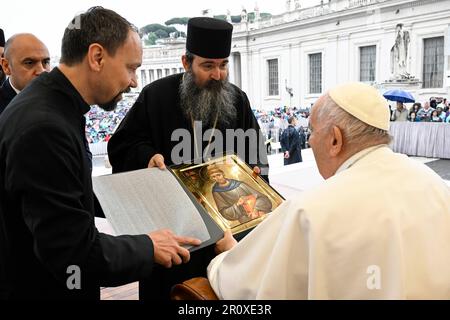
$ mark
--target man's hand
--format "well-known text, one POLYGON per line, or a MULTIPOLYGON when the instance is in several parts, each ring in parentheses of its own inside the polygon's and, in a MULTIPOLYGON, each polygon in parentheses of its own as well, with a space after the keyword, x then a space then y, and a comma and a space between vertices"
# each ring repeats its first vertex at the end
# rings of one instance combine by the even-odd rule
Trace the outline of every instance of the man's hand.
POLYGON ((154 261, 159 264, 169 269, 173 265, 177 265, 188 262, 190 258, 190 254, 188 250, 180 246, 183 245, 201 245, 201 240, 189 237, 184 237, 175 235, 171 230, 166 229, 162 230, 158 230, 153 232, 147 235, 152 239, 154 250, 154 261))
POLYGON ((150 160, 148 166, 148 168, 152 168, 156 167, 162 170, 164 170, 166 167, 164 161, 164 157, 160 154, 155 154, 150 160))
POLYGON ((286 151, 284 155, 285 160, 286 159, 289 159, 290 157, 289 151, 286 151))
POLYGON ((256 165, 253 169, 253 171, 252 176, 256 179, 261 173, 261 169, 257 166, 256 165))
POLYGON ((229 250, 233 248, 237 243, 232 234, 231 230, 227 230, 224 234, 224 237, 216 243, 215 250, 216 254, 220 254, 221 253, 229 250))

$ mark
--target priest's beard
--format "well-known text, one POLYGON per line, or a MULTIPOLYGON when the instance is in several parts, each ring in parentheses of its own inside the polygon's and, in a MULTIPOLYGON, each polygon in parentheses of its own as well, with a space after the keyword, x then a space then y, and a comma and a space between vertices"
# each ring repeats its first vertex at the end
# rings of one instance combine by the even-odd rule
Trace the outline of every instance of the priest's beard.
POLYGON ((184 76, 180 88, 180 95, 181 107, 187 120, 201 121, 203 126, 213 126, 217 118, 217 127, 225 128, 232 124, 236 118, 236 108, 234 105, 234 87, 229 83, 228 78, 224 80, 211 80, 204 86, 200 88, 195 82, 195 76, 191 71, 187 71, 184 76))
POLYGON ((108 102, 104 104, 99 104, 98 106, 102 109, 108 112, 111 111, 112 111, 116 108, 119 101, 121 100, 120 97, 122 94, 130 92, 130 87, 128 87, 128 88, 118 93, 113 99, 108 102))

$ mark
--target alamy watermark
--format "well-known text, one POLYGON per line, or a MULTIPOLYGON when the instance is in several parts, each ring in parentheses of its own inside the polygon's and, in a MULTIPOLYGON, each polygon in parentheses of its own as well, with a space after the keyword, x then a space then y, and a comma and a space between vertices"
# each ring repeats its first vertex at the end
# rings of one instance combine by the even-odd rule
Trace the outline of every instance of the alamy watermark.
POLYGON ((81 30, 81 13, 79 14, 77 14, 68 25, 67 28, 67 29, 72 30, 81 30))
POLYGON ((252 128, 245 131, 242 129, 229 129, 225 130, 225 138, 221 130, 208 129, 203 133, 201 120, 194 123, 194 132, 192 133, 186 129, 178 129, 173 131, 171 138, 171 142, 178 142, 172 150, 171 157, 172 164, 200 164, 213 158, 218 155, 226 155, 232 153, 236 153, 238 157, 245 161, 252 166, 261 166, 261 174, 266 175, 268 174, 266 149, 263 136, 260 130, 252 128), (204 142, 209 144, 203 149, 204 142))
POLYGON ((376 265, 372 265, 367 268, 367 272, 366 272, 369 276, 367 279, 366 284, 368 289, 371 290, 381 290, 381 268, 376 265))
POLYGON ((72 265, 67 268, 66 273, 69 274, 69 275, 66 281, 66 285, 69 290, 81 290, 81 270, 79 266, 76 265, 72 265))

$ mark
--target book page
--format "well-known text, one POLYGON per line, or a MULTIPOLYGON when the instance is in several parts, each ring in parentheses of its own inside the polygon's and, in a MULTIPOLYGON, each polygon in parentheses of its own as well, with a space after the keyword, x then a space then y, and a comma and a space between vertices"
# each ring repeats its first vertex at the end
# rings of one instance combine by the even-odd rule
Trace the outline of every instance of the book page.
POLYGON ((176 179, 167 169, 163 171, 155 168, 97 177, 93 177, 93 188, 105 214, 116 235, 130 235, 147 234, 153 231, 166 228, 171 229, 176 235, 196 237, 203 242, 210 239, 208 230, 197 209, 176 179))

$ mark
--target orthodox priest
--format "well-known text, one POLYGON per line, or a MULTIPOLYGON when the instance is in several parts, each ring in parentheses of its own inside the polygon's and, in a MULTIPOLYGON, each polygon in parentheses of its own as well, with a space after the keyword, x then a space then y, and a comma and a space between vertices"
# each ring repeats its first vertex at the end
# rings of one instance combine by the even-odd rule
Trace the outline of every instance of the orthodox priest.
POLYGON ((267 156, 260 133, 260 129, 252 111, 246 94, 228 81, 228 59, 231 49, 232 25, 222 20, 204 17, 189 19, 186 49, 186 53, 181 57, 186 73, 172 75, 156 81, 145 87, 137 100, 108 143, 108 154, 114 173, 150 167, 164 168, 164 164, 168 165, 194 162, 229 153, 235 153, 250 165, 261 169, 264 177, 267 173, 267 156))

